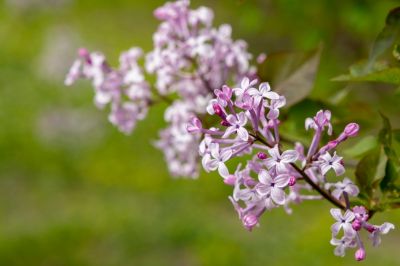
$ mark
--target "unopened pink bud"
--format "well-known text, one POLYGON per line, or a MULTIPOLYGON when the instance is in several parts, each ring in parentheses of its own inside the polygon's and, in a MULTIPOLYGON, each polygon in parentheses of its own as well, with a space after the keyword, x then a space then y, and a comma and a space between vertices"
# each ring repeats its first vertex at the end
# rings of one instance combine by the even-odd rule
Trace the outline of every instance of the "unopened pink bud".
POLYGON ((247 230, 251 231, 253 227, 257 225, 258 223, 258 217, 256 215, 252 214, 246 214, 242 219, 243 224, 246 228, 247 230))
POLYGON ((259 152, 258 151, 257 156, 260 160, 263 160, 267 159, 267 154, 266 154, 263 152, 259 152))
POLYGON ((216 115, 217 114, 219 116, 221 116, 223 113, 221 107, 217 104, 213 104, 213 108, 216 115))
POLYGON ((244 180, 244 184, 247 186, 251 187, 256 185, 257 183, 253 178, 249 177, 245 177, 244 180))
POLYGON ((357 135, 359 131, 359 127, 360 128, 358 124, 356 123, 350 123, 345 127, 344 132, 347 137, 353 137, 357 135))
POLYGON ((366 255, 365 249, 363 248, 359 248, 355 253, 355 258, 357 261, 361 261, 365 259, 366 255))
POLYGON ((78 53, 79 57, 86 58, 89 56, 89 53, 87 49, 85 48, 79 48, 78 53))
POLYGON ((289 185, 290 186, 294 186, 296 183, 296 177, 295 176, 291 176, 289 180, 288 186, 289 185))
POLYGON ((232 185, 231 186, 235 185, 236 181, 236 177, 233 175, 229 175, 228 177, 224 179, 224 183, 228 185, 232 185))
POLYGON ((354 220, 352 224, 352 228, 356 231, 359 231, 362 227, 362 223, 358 220, 354 220))
POLYGON ((223 120, 219 123, 223 126, 224 126, 228 127, 232 125, 228 122, 229 121, 224 120, 223 120))

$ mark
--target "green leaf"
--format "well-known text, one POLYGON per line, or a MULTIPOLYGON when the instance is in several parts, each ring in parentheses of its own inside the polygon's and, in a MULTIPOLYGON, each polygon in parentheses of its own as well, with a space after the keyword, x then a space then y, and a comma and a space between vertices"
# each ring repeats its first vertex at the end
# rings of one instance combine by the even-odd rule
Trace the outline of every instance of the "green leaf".
POLYGON ((333 81, 356 81, 360 82, 364 81, 369 82, 378 82, 389 83, 393 84, 400 85, 400 68, 394 67, 390 68, 389 68, 363 75, 357 76, 351 75, 353 74, 347 75, 341 75, 336 77, 331 80, 333 81))
POLYGON ((387 161, 387 157, 381 147, 370 152, 361 159, 356 168, 356 173, 355 171, 356 179, 357 183, 360 189, 361 193, 366 194, 368 198, 372 198, 374 191, 377 182, 384 178, 385 174, 385 170, 387 161))
POLYGON ((356 144, 349 148, 343 151, 344 154, 347 158, 347 156, 352 157, 359 157, 370 151, 378 146, 378 141, 377 137, 373 136, 366 136, 357 142, 356 144))
POLYGON ((399 172, 398 165, 396 165, 396 163, 389 159, 387 162, 385 170, 385 175, 381 182, 380 183, 380 187, 383 192, 385 192, 396 189, 396 180, 397 182, 399 176, 399 172))
POLYGON ((396 129, 392 131, 393 136, 396 141, 400 143, 400 129, 396 129))
POLYGON ((380 56, 391 47, 396 39, 397 39, 400 32, 400 7, 397 7, 389 12, 386 18, 386 25, 378 35, 372 47, 369 57, 368 64, 366 68, 366 72, 368 72, 370 68, 379 56, 380 56))
POLYGON ((287 102, 287 106, 290 106, 306 98, 310 93, 313 87, 319 64, 322 48, 321 46, 310 53, 282 53, 269 55, 266 61, 258 67, 259 71, 258 74, 262 80, 266 80, 270 82, 275 91, 285 96, 287 102))

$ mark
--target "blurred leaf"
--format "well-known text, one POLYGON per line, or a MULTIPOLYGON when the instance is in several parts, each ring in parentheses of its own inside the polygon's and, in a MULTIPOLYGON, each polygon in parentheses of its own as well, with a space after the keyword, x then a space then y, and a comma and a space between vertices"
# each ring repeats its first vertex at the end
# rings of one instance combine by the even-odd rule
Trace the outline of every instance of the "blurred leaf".
POLYGON ((361 159, 356 168, 356 173, 355 171, 356 179, 357 183, 360 189, 361 193, 366 194, 370 198, 372 197, 374 188, 374 183, 384 178, 385 174, 385 170, 387 159, 387 157, 381 147, 370 152, 361 159))
POLYGON ((383 29, 378 35, 374 43, 369 56, 368 64, 366 68, 366 72, 368 72, 370 68, 374 63, 378 57, 382 55, 385 51, 391 47, 398 36, 400 31, 400 7, 391 10, 386 18, 386 23, 383 29))
POLYGON ((346 156, 355 157, 359 157, 377 147, 378 143, 377 137, 373 136, 366 136, 356 143, 356 144, 349 148, 343 151, 346 156))
POLYGON ((400 129, 396 129, 392 131, 393 136, 396 141, 400 143, 400 129))
POLYGON ((400 45, 398 44, 396 44, 392 52, 394 58, 400 61, 400 45))
POLYGON ((389 83, 393 84, 400 85, 400 68, 394 67, 390 67, 392 68, 388 68, 373 72, 372 72, 368 74, 358 76, 357 74, 361 72, 353 72, 353 74, 341 75, 336 77, 331 80, 334 81, 359 81, 378 82, 389 83))
POLYGON ((321 46, 310 53, 282 53, 268 56, 267 60, 259 66, 259 72, 258 74, 262 80, 266 80, 270 81, 276 92, 277 92, 285 96, 287 101, 287 106, 290 106, 306 98, 310 93, 313 87, 319 64, 322 48, 321 46))
MULTIPOLYGON (((389 83, 399 85, 400 83, 400 68, 390 66, 388 58, 384 60, 377 61, 388 49, 392 47, 400 35, 400 6, 390 11, 386 18, 386 22, 385 26, 376 38, 369 55, 368 60, 364 60, 352 65, 349 70, 349 74, 340 75, 332 79, 332 81, 361 81, 378 82, 389 83)), ((396 46, 392 53, 395 58, 400 57, 400 54, 396 46)), ((390 59, 393 60, 392 56, 390 59)))
POLYGON ((398 180, 399 174, 398 169, 398 165, 396 165, 396 163, 389 159, 387 162, 385 170, 385 176, 380 183, 380 187, 383 192, 388 192, 386 191, 396 189, 396 181, 398 180))

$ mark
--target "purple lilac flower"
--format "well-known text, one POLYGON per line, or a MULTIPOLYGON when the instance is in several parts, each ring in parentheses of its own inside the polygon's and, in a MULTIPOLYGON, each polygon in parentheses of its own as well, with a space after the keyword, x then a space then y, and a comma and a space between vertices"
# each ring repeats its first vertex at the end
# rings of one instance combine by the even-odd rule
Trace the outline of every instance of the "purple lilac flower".
POLYGON ((344 234, 345 236, 349 238, 354 238, 356 231, 352 228, 352 224, 350 223, 354 220, 355 216, 354 213, 349 210, 346 211, 344 215, 342 215, 341 210, 336 208, 332 208, 330 212, 333 217, 337 222, 336 223, 332 225, 331 229, 332 233, 333 236, 337 236, 341 228, 342 230, 343 228, 344 234))
POLYGON ((340 199, 340 198, 343 194, 345 192, 350 196, 357 196, 359 192, 359 190, 357 186, 348 178, 347 177, 342 181, 340 181, 332 185, 336 188, 332 191, 332 194, 335 198, 340 199))
POLYGON ((249 136, 247 130, 243 127, 245 126, 247 122, 247 118, 244 112, 242 112, 236 115, 229 114, 226 119, 230 124, 232 126, 230 126, 226 129, 225 134, 221 137, 225 138, 235 132, 239 137, 241 139, 244 141, 247 141, 249 136))
POLYGON ((288 172, 288 168, 290 163, 292 163, 296 161, 298 157, 298 153, 294 150, 289 150, 285 151, 281 154, 280 154, 278 146, 277 145, 267 151, 269 153, 271 157, 266 159, 265 161, 265 165, 266 165, 268 169, 274 169, 279 173, 283 173, 288 172))
POLYGON ((328 134, 331 135, 332 133, 332 126, 330 122, 331 116, 331 112, 327 110, 326 111, 320 110, 316 115, 314 118, 307 118, 305 122, 305 126, 306 130, 310 129, 311 128, 315 130, 316 131, 323 131, 325 127, 328 127, 328 134))
POLYGON ((206 166, 205 170, 209 171, 213 171, 218 169, 218 173, 223 177, 227 177, 229 175, 229 171, 225 164, 225 162, 229 160, 231 158, 232 154, 232 150, 228 149, 219 150, 221 149, 217 143, 213 143, 210 145, 210 149, 211 153, 204 155, 208 157, 205 164, 206 166))
POLYGON ((370 239, 372 240, 373 246, 378 246, 381 242, 381 237, 379 236, 386 234, 391 230, 395 228, 395 227, 393 224, 386 222, 382 224, 382 225, 374 227, 374 231, 370 234, 370 239))
POLYGON ((316 163, 320 170, 323 175, 327 175, 326 174, 330 169, 334 170, 337 176, 344 174, 345 170, 345 169, 342 163, 342 157, 336 156, 336 151, 332 157, 327 151, 325 154, 321 155, 316 163))
POLYGON ((284 190, 285 187, 287 187, 290 179, 290 176, 287 174, 281 174, 277 176, 271 177, 267 170, 263 170, 258 174, 259 183, 256 188, 257 192, 262 196, 267 195, 277 204, 281 205, 285 204, 285 200, 286 196, 284 190))
POLYGON ((337 247, 334 250, 334 254, 337 256, 344 257, 345 255, 345 250, 348 248, 352 248, 356 247, 356 240, 355 242, 354 238, 349 238, 345 236, 344 236, 340 239, 332 238, 330 242, 333 245, 337 247))

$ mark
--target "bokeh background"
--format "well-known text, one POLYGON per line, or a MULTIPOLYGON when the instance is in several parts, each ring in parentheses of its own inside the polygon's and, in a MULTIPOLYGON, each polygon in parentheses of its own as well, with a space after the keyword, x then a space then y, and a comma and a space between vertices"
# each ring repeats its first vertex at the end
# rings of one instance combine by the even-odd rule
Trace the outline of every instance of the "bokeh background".
MULTIPOLYGON (((106 265, 356 265, 351 250, 345 258, 335 257, 329 243, 331 220, 328 203, 310 202, 295 207, 293 215, 286 215, 280 208, 263 216, 260 227, 249 233, 243 228, 227 198, 231 191, 216 175, 202 174, 198 180, 173 179, 169 176, 161 153, 153 147, 151 141, 157 139, 157 131, 164 124, 162 114, 164 105, 151 110, 147 120, 139 124, 132 136, 124 136, 107 122, 106 113, 98 110, 92 104, 93 93, 89 83, 82 82, 71 88, 64 87, 63 78, 79 47, 103 51, 112 63, 116 63, 120 52, 134 45, 142 46, 146 52, 151 49, 151 37, 158 24, 151 12, 165 1, 113 0, 5 0, 0 3, 0 266, 106 265)), ((345 72, 350 64, 367 56, 373 40, 382 28, 387 11, 400 4, 396 1, 343 1, 315 0, 303 1, 197 0, 191 2, 194 7, 206 5, 215 9, 215 24, 232 23, 235 38, 246 39, 252 53, 308 50, 324 44, 316 85, 309 99, 292 108, 293 119, 299 119, 293 130, 303 132, 302 120, 316 110, 317 103, 329 102, 344 120, 357 119, 365 128, 361 135, 376 133, 380 126, 378 110, 384 111, 398 128, 400 98, 391 86, 363 83, 352 85, 330 82, 331 78, 345 72)), ((384 237, 381 247, 373 248, 367 244, 368 258, 362 265, 400 265, 400 233, 398 229, 384 237)), ((374 216, 374 222, 390 221, 400 228, 400 212, 392 211, 374 216)))

